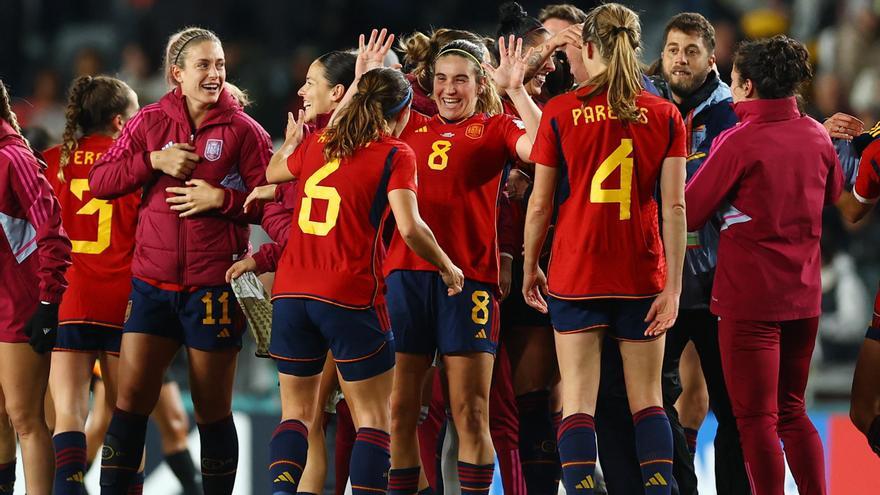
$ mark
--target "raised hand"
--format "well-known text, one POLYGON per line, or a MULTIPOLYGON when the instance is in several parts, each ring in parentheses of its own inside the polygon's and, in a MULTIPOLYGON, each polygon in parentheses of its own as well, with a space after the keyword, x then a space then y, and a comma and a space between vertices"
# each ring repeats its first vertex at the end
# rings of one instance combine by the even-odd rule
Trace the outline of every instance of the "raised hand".
POLYGON ((523 81, 528 67, 527 60, 531 55, 533 50, 530 48, 524 55, 522 52, 522 39, 511 35, 506 43, 503 37, 498 39, 499 64, 497 68, 493 68, 490 64, 483 64, 484 68, 494 81, 496 86, 499 90, 508 91, 521 90, 523 87, 523 81))
POLYGON ((381 31, 373 29, 370 35, 369 41, 365 41, 365 35, 361 34, 359 40, 358 54, 355 67, 355 79, 359 79, 362 75, 370 70, 384 66, 384 60, 386 55, 393 45, 395 34, 389 34, 387 28, 382 28, 381 31))

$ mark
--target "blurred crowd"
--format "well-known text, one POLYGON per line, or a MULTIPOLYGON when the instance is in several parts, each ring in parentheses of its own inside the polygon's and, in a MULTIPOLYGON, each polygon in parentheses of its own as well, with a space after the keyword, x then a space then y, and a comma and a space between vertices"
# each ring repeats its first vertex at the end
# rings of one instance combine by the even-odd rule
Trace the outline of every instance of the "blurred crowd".
MULTIPOLYGON (((183 25, 198 25, 215 30, 223 39, 230 81, 247 90, 255 103, 248 111, 277 139, 282 136, 287 111, 299 109, 301 101, 297 93, 312 60, 328 50, 354 47, 358 33, 380 25, 400 34, 437 27, 456 27, 491 34, 497 26, 497 2, 453 0, 426 3, 397 0, 301 0, 280 2, 265 0, 79 0, 0 0, 0 75, 11 87, 15 111, 33 146, 42 150, 60 142, 64 123, 64 97, 71 79, 81 75, 111 74, 124 80, 139 94, 141 106, 156 101, 167 89, 160 70, 164 39, 183 25)), ((663 27, 671 15, 685 11, 701 12, 715 24, 717 68, 723 80, 729 83, 733 52, 738 41, 786 33, 808 44, 816 75, 810 87, 803 89, 805 111, 820 121, 837 112, 847 112, 861 119, 869 130, 880 118, 880 40, 877 35, 880 18, 880 2, 867 0, 697 0, 622 2, 642 13, 645 63, 650 65, 659 55, 663 27)), ((850 383, 833 378, 838 375, 849 377, 870 316, 871 298, 880 275, 880 261, 875 253, 880 241, 880 225, 873 215, 855 225, 843 222, 835 208, 826 211, 823 251, 823 311, 816 365, 822 369, 813 380, 818 397, 840 398, 848 394, 850 383)), ((270 363, 242 359, 241 391, 270 395, 274 382, 270 363)), ((523 1, 524 7, 534 15, 545 2, 523 1)), ((585 10, 597 2, 575 2, 585 10)))

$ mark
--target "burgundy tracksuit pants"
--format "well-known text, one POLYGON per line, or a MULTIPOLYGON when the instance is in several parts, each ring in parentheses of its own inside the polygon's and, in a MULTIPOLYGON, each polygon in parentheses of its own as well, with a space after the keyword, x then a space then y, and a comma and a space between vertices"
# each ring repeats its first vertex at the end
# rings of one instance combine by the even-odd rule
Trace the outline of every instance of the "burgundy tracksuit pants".
POLYGON ((801 495, 826 494, 824 455, 820 437, 806 413, 804 397, 818 326, 818 317, 792 321, 776 322, 738 320, 724 317, 719 319, 719 343, 724 375, 740 435, 746 467, 754 495, 783 495, 786 457, 801 495))

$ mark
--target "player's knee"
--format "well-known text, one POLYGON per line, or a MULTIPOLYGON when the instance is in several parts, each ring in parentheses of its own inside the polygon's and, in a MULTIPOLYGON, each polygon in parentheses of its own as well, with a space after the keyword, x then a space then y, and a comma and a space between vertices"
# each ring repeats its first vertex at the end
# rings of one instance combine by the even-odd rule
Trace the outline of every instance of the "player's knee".
POLYGON ((488 432, 489 428, 488 403, 485 401, 467 401, 457 407, 453 412, 456 429, 462 437, 476 437, 481 436, 488 432))
POLYGON ((390 411, 391 419, 391 427, 392 431, 404 433, 407 432, 413 432, 417 429, 418 415, 421 407, 418 401, 405 400, 407 399, 393 396, 391 402, 391 407, 390 411))
POLYGON ((46 428, 45 419, 44 415, 40 414, 38 408, 28 405, 19 405, 7 404, 7 409, 9 422, 19 437, 27 437, 42 428, 46 428))

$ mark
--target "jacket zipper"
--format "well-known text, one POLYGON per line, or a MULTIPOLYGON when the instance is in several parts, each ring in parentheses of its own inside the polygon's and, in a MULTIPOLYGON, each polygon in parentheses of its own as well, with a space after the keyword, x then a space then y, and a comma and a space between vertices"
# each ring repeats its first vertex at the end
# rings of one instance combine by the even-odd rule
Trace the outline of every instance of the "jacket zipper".
MULTIPOLYGON (((179 256, 181 279, 181 285, 188 286, 188 266, 186 262, 186 235, 188 228, 188 218, 182 218, 178 217, 180 227, 179 244, 179 256)), ((190 135, 188 144, 195 146, 195 130, 190 135)))

